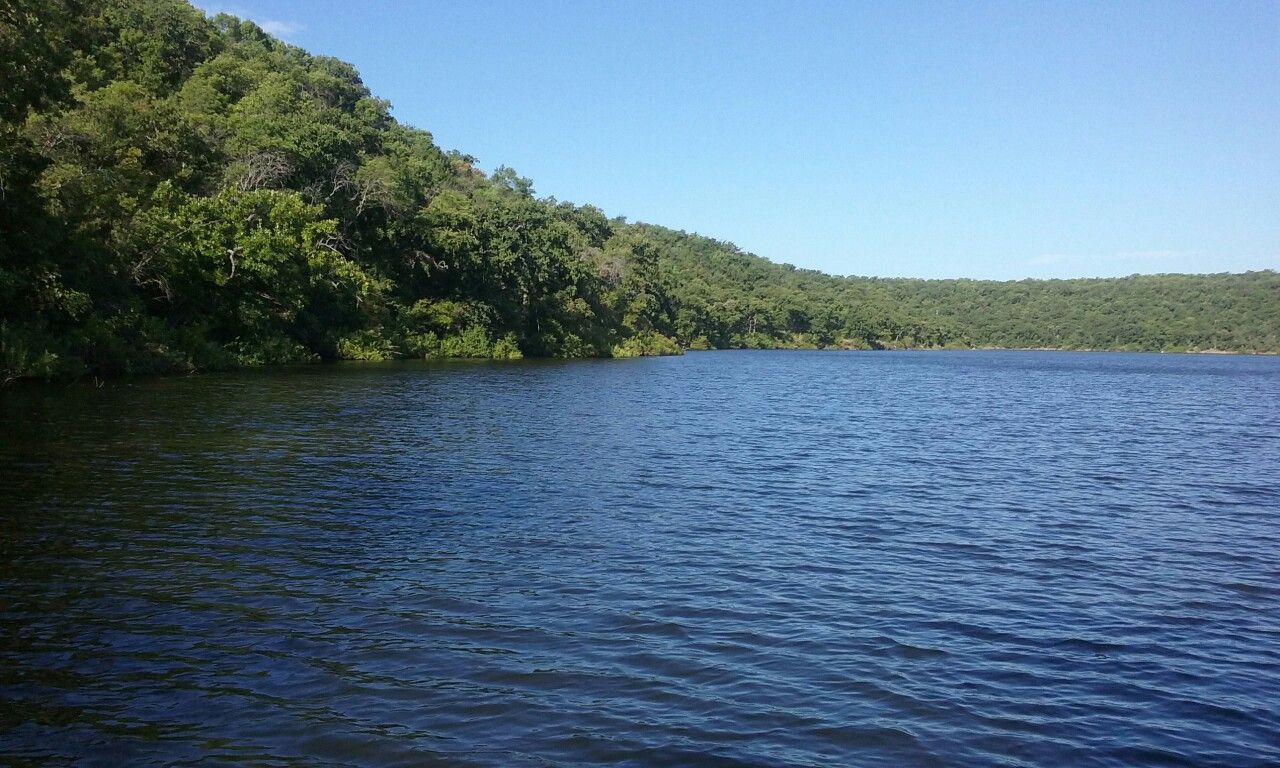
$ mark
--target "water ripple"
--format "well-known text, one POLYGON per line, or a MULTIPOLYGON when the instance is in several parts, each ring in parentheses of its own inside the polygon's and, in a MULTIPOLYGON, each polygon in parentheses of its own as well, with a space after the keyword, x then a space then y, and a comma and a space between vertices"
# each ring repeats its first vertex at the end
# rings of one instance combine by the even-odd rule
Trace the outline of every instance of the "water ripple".
POLYGON ((558 363, 339 366, 57 389, 21 388, 0 394, 0 763, 39 765, 298 765, 383 766, 1272 765, 1280 756, 1280 359, 1047 353, 703 353, 676 359, 558 363))

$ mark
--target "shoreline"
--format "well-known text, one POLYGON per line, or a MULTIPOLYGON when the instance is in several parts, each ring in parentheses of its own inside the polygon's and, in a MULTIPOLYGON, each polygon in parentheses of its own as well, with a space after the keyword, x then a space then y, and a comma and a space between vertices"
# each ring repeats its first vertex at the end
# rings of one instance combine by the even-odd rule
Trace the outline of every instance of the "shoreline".
POLYGON ((196 371, 144 372, 107 375, 86 375, 70 378, 18 378, 0 383, 0 394, 8 390, 56 385, 71 386, 82 384, 101 386, 106 383, 144 379, 186 378, 225 374, 264 373, 289 369, 298 370, 317 370, 329 367, 366 367, 388 364, 420 363, 425 364, 509 364, 582 361, 637 360, 646 357, 669 357, 712 352, 828 352, 832 353, 1003 352, 1109 353, 1114 354, 1277 357, 1280 352, 1252 352, 1225 350, 1143 350, 981 346, 977 347, 884 347, 878 348, 794 347, 737 347, 682 350, 679 354, 649 355, 626 357, 585 357, 581 358, 527 357, 512 359, 465 357, 399 358, 374 361, 350 360, 319 360, 196 371))
POLYGON ((1088 348, 980 346, 966 347, 955 346, 929 347, 897 347, 859 348, 832 346, 826 347, 783 347, 739 347, 700 349, 689 349, 684 352, 761 351, 808 351, 831 352, 968 352, 991 351, 1024 352, 1102 353, 1139 354, 1168 354, 1271 357, 1280 356, 1280 351, 1246 351, 1213 349, 1199 350, 1175 350, 1088 348))
POLYGON ((1141 354, 1178 354, 1201 355, 1275 356, 1280 354, 1280 352, 1255 352, 1231 350, 1208 349, 1200 350, 1132 350, 1097 348, 1024 347, 1006 347, 984 346, 964 349, 958 351, 1030 351, 1063 352, 1114 353, 1141 354))

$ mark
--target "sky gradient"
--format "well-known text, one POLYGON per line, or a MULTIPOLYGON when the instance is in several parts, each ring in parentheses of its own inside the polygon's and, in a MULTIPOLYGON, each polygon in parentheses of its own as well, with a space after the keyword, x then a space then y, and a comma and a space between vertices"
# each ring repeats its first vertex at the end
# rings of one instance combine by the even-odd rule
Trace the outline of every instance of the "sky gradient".
POLYGON ((1280 268, 1280 2, 1010 3, 568 2, 394 2, 374 0, 236 0, 199 6, 251 18, 291 43, 354 63, 375 95, 391 100, 398 120, 431 131, 440 146, 473 155, 486 171, 506 163, 533 180, 538 195, 597 205, 607 213, 710 235, 772 259, 838 274, 1014 279, 1280 268))

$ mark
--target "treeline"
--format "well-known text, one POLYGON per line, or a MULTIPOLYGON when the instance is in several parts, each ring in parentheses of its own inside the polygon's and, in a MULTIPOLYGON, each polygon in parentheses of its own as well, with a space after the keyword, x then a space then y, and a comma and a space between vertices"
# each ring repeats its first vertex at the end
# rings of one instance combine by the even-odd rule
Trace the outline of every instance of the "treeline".
POLYGON ((305 360, 410 357, 624 356, 677 353, 685 348, 1014 346, 1079 348, 1280 350, 1280 275, 1270 271, 1240 275, 1134 277, 1117 280, 990 282, 839 278, 769 262, 716 240, 609 217, 597 209, 536 197, 531 183, 506 167, 488 176, 468 156, 438 148, 429 133, 397 123, 348 64, 285 44, 250 23, 224 14, 209 18, 181 0, 6 0, 0 14, 0 378, 204 370, 305 360))
POLYGON ((1270 270, 1236 274, 1187 275, 1171 274, 1098 279, 996 281, 837 277, 772 262, 740 251, 731 244, 656 227, 636 225, 658 245, 684 321, 673 325, 683 343, 706 342, 715 347, 834 347, 857 348, 976 347, 1088 349, 1143 351, 1234 351, 1264 353, 1280 351, 1280 273, 1270 270))

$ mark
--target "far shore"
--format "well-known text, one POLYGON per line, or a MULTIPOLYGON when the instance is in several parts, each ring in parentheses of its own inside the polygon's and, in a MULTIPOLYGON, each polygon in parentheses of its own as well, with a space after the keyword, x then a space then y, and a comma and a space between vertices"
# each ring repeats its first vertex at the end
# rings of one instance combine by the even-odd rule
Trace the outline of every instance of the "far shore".
POLYGON ((1278 351, 1247 351, 1214 349, 1196 350, 1173 350, 1090 348, 1036 347, 1013 347, 991 346, 885 347, 795 346, 777 347, 735 347, 700 349, 686 349, 685 352, 761 351, 811 351, 834 352, 910 352, 933 351, 973 352, 984 351, 1030 352, 1122 353, 1127 354, 1177 354, 1200 355, 1275 356, 1280 355, 1278 351))

